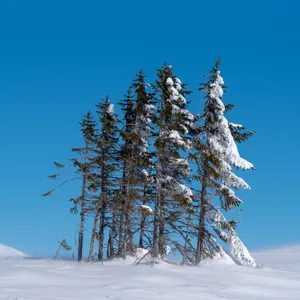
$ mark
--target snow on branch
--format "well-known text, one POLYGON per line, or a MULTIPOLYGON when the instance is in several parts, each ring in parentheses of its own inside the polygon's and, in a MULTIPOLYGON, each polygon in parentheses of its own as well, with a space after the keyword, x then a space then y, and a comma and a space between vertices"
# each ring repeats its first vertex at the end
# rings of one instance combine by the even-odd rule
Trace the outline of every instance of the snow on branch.
POLYGON ((227 120, 224 115, 225 110, 225 106, 222 101, 223 91, 222 84, 224 84, 224 81, 220 74, 220 71, 216 71, 216 79, 206 88, 209 92, 209 105, 214 106, 213 113, 210 113, 208 117, 210 121, 207 125, 209 131, 208 136, 208 140, 212 151, 217 154, 221 157, 228 163, 238 168, 243 169, 252 169, 254 168, 253 164, 242 158, 241 158, 236 144, 230 130, 230 126, 237 128, 243 128, 242 125, 231 123, 229 124, 227 120))

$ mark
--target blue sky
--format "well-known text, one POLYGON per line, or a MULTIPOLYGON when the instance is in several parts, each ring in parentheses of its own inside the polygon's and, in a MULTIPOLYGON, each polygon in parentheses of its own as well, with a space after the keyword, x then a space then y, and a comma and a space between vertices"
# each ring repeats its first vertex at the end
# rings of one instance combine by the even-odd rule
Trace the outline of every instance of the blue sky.
POLYGON ((57 193, 54 198, 41 198, 41 194, 54 186, 46 177, 54 172, 52 161, 65 162, 72 155, 70 149, 82 145, 78 123, 84 113, 93 108, 95 103, 108 93, 113 103, 122 97, 135 75, 142 66, 150 81, 155 78, 155 70, 165 62, 173 65, 174 71, 194 92, 189 98, 193 103, 190 110, 197 113, 201 109, 202 97, 196 90, 203 74, 209 70, 219 55, 222 59, 222 74, 229 88, 223 101, 233 103, 237 106, 228 117, 231 122, 240 123, 257 132, 254 138, 240 148, 241 155, 255 164, 257 170, 243 174, 253 190, 239 193, 244 201, 243 212, 237 216, 240 221, 239 232, 246 245, 253 250, 300 243, 299 196, 297 190, 299 182, 299 133, 298 114, 300 106, 298 89, 300 64, 298 56, 300 48, 299 1, 148 1, 9 1, 0 1, 0 121, 1 135, 0 204, 0 243, 12 246, 33 255, 53 255, 57 240, 65 238, 72 243, 77 219, 68 213, 69 206, 68 199, 73 196, 77 186, 71 186, 57 193))

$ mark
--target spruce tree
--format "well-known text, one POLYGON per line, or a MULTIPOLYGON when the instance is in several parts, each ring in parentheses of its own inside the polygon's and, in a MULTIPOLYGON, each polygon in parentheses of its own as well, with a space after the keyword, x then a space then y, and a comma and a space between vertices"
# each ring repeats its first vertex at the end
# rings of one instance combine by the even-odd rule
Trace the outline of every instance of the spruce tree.
MULTIPOLYGON (((97 109, 97 113, 100 123, 100 132, 96 138, 96 147, 94 151, 95 155, 94 159, 96 176, 97 191, 95 205, 95 212, 91 238, 89 256, 88 260, 91 261, 93 256, 95 240, 97 236, 99 242, 98 253, 98 260, 103 260, 104 254, 104 243, 105 229, 110 224, 109 237, 113 239, 115 232, 114 220, 115 216, 114 210, 116 190, 118 186, 117 179, 117 171, 119 170, 118 155, 118 143, 119 139, 118 134, 119 131, 117 126, 119 122, 115 113, 114 108, 107 96, 101 102, 96 105, 97 109), (109 213, 110 212, 111 223, 108 225, 109 213)), ((114 257, 113 240, 111 242, 108 253, 110 258, 114 257)))
MULTIPOLYGON (((236 196, 235 190, 250 188, 244 180, 235 174, 234 168, 245 170, 254 169, 253 165, 241 157, 238 151, 237 144, 244 142, 255 133, 251 131, 247 132, 242 125, 229 123, 225 116, 235 106, 231 104, 225 105, 222 100, 225 87, 223 79, 220 74, 220 61, 217 61, 199 90, 205 92, 204 114, 196 115, 189 112, 186 96, 191 93, 174 73, 172 67, 165 64, 157 73, 157 79, 154 84, 148 84, 142 70, 136 76, 123 100, 119 102, 124 118, 121 127, 113 106, 107 96, 96 105, 99 124, 99 130, 90 112, 86 114, 80 124, 84 142, 83 147, 71 149, 79 156, 71 159, 74 170, 64 182, 44 195, 51 195, 58 188, 70 181, 79 180, 81 189, 79 197, 70 200, 74 205, 70 212, 81 214, 78 237, 78 260, 82 261, 84 236, 87 216, 92 215, 93 219, 88 261, 92 261, 96 239, 98 243, 98 261, 105 258, 124 257, 136 254, 136 247, 149 249, 152 257, 164 259, 171 250, 177 250, 182 256, 182 264, 199 264, 202 260, 224 254, 220 241, 228 243, 233 259, 243 265, 255 266, 255 262, 242 242, 236 232, 236 220, 227 220, 226 212, 242 204, 242 200, 236 196), (196 173, 192 175, 189 160, 195 164, 196 173), (192 181, 200 181, 200 187, 190 188, 192 181), (199 126, 195 124, 199 116, 202 122, 199 126)), ((65 165, 54 163, 58 169, 64 169, 65 165)), ((55 179, 65 174, 56 174, 48 177, 55 179)))
MULTIPOLYGON (((219 70, 220 60, 218 60, 208 76, 207 82, 201 84, 200 90, 205 92, 205 104, 203 118, 204 123, 202 130, 205 135, 204 142, 197 140, 196 147, 198 151, 198 156, 196 160, 198 164, 198 177, 201 182, 199 227, 197 245, 196 263, 198 264, 200 260, 206 257, 206 250, 205 243, 210 243, 215 240, 207 227, 208 223, 218 235, 220 239, 230 244, 231 252, 234 257, 237 252, 242 252, 247 256, 247 249, 236 251, 237 246, 242 244, 237 242, 237 236, 234 230, 236 221, 227 221, 219 209, 213 203, 213 195, 218 196, 221 202, 221 208, 225 211, 235 207, 239 206, 242 202, 235 194, 232 188, 237 189, 241 188, 250 189, 248 185, 244 180, 233 173, 232 166, 240 169, 247 170, 254 168, 252 164, 241 157, 238 151, 235 139, 240 142, 246 139, 254 133, 242 133, 233 125, 230 126, 224 115, 233 105, 225 106, 222 101, 224 89, 224 82, 219 70), (229 237, 224 231, 229 230, 229 237)), ((220 248, 216 242, 213 248, 220 252, 220 248)), ((253 260, 250 256, 249 260, 251 265, 253 260)))
POLYGON ((125 259, 127 252, 132 254, 135 252, 134 233, 140 231, 139 244, 142 248, 145 234, 146 224, 146 218, 150 213, 151 209, 149 205, 151 199, 153 178, 150 173, 153 165, 152 160, 152 154, 149 149, 149 145, 151 116, 152 112, 155 107, 152 103, 152 94, 147 92, 148 85, 145 81, 145 76, 141 70, 136 76, 124 100, 120 103, 124 114, 124 126, 121 132, 123 143, 121 151, 121 157, 123 164, 123 211, 121 212, 120 225, 123 230, 119 237, 119 251, 125 259), (140 218, 138 222, 136 217, 140 212, 140 218))
POLYGON ((140 216, 135 225, 134 231, 139 231, 139 247, 144 249, 144 240, 149 238, 146 231, 149 226, 148 218, 152 213, 152 209, 150 206, 153 200, 154 190, 153 170, 154 166, 153 159, 153 152, 150 151, 151 126, 152 118, 155 108, 153 98, 153 93, 148 91, 151 85, 145 82, 145 76, 142 69, 140 70, 132 84, 133 96, 136 109, 135 110, 135 122, 133 130, 136 136, 133 147, 133 151, 135 159, 134 173, 135 181, 135 187, 137 199, 136 207, 138 207, 138 211, 140 216))
POLYGON ((84 116, 84 117, 81 123, 81 130, 84 141, 84 147, 80 148, 73 148, 72 151, 78 154, 80 158, 73 158, 72 161, 74 166, 78 168, 78 173, 81 174, 82 179, 81 194, 78 198, 72 200, 76 207, 78 203, 80 207, 80 224, 78 236, 78 261, 81 261, 83 257, 83 247, 84 237, 85 223, 86 215, 89 210, 88 206, 91 195, 96 189, 95 185, 94 166, 93 154, 94 154, 96 134, 96 123, 93 118, 90 111, 84 116))
POLYGON ((120 154, 120 158, 122 162, 122 178, 120 198, 121 201, 119 209, 119 227, 118 256, 122 256, 126 259, 127 251, 127 245, 130 227, 130 212, 132 203, 134 196, 134 192, 132 189, 134 179, 133 174, 133 170, 135 163, 135 159, 133 153, 133 139, 135 135, 133 131, 135 122, 136 115, 136 109, 131 88, 129 88, 126 95, 124 100, 120 101, 119 104, 124 115, 123 126, 120 132, 123 142, 121 146, 120 154))
POLYGON ((155 145, 156 151, 156 195, 154 213, 153 246, 152 255, 155 257, 165 257, 169 248, 167 244, 173 244, 178 250, 182 252, 178 243, 169 233, 179 231, 175 224, 182 216, 182 210, 192 204, 192 193, 190 188, 186 185, 190 174, 190 168, 187 159, 182 155, 182 151, 190 150, 191 142, 188 134, 194 123, 194 115, 187 110, 187 101, 184 96, 190 93, 179 79, 173 75, 172 67, 165 64, 162 68, 158 70, 158 78, 155 85, 157 106, 158 106, 155 122, 157 129, 155 145))
MULTIPOLYGON (((74 168, 74 172, 63 174, 57 174, 49 176, 49 178, 54 180, 62 176, 70 176, 68 178, 55 188, 42 195, 45 196, 51 196, 55 190, 71 181, 77 180, 81 180, 81 193, 78 197, 70 199, 74 206, 69 210, 76 215, 79 211, 80 217, 80 222, 78 234, 78 256, 77 254, 78 261, 81 261, 83 257, 83 246, 86 215, 90 210, 90 201, 96 189, 96 185, 94 173, 94 154, 96 135, 96 123, 93 118, 90 111, 82 118, 84 119, 80 122, 82 137, 83 135, 84 145, 82 148, 73 148, 72 151, 76 153, 79 157, 70 159, 74 168)), ((64 169, 66 165, 54 162, 55 166, 59 169, 64 169)))

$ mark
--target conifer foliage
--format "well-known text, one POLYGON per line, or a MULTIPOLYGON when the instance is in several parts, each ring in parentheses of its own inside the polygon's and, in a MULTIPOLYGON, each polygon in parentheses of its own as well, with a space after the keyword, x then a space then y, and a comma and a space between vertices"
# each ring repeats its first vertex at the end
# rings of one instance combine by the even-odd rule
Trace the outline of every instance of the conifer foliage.
POLYGON ((96 113, 100 124, 100 128, 95 140, 94 157, 94 167, 96 188, 96 192, 94 196, 94 204, 93 209, 94 217, 92 231, 88 261, 92 261, 94 250, 95 239, 97 238, 99 242, 97 256, 99 260, 103 260, 104 254, 104 244, 105 232, 107 232, 110 241, 107 251, 108 257, 112 258, 114 256, 113 239, 115 232, 115 205, 116 207, 115 198, 118 186, 117 179, 117 173, 119 169, 118 156, 118 151, 119 147, 118 142, 118 128, 117 126, 119 122, 115 113, 114 106, 110 101, 108 97, 107 97, 96 105, 97 109, 96 113))
POLYGON ((153 250, 154 257, 165 257, 167 253, 168 245, 172 244, 180 251, 180 246, 176 240, 171 237, 170 232, 178 230, 177 223, 184 212, 184 208, 191 204, 193 195, 190 188, 186 184, 189 178, 190 172, 190 168, 187 160, 180 152, 191 149, 191 142, 188 136, 190 126, 193 124, 194 116, 187 109, 187 101, 184 96, 190 93, 181 82, 179 78, 175 77, 171 66, 165 66, 158 70, 157 80, 155 85, 158 110, 155 122, 157 126, 157 131, 155 143, 156 153, 156 195, 154 215, 153 250))
POLYGON ((221 240, 230 244, 231 253, 233 257, 243 264, 250 264, 255 265, 254 260, 246 253, 248 252, 241 242, 237 242, 238 238, 234 230, 236 223, 235 221, 227 221, 221 212, 221 210, 227 211, 238 206, 243 202, 235 195, 234 189, 240 189, 238 188, 251 189, 244 180, 233 173, 232 166, 240 169, 247 170, 254 168, 252 164, 241 157, 238 150, 235 140, 239 142, 246 139, 253 134, 251 133, 242 134, 238 129, 243 129, 242 126, 234 125, 230 125, 224 115, 226 108, 222 101, 224 90, 224 81, 220 74, 220 60, 218 60, 208 76, 207 74, 208 81, 200 85, 200 90, 205 92, 205 102, 204 113, 202 116, 203 121, 202 132, 204 135, 202 140, 197 140, 196 145, 198 164, 198 178, 201 182, 199 227, 197 247, 196 263, 200 262, 201 258, 206 258, 209 247, 204 244, 214 245, 210 253, 213 253, 215 249, 220 250, 220 246, 215 243, 215 239, 207 228, 208 223, 221 240), (218 197, 220 201, 220 207, 215 206, 213 202, 212 195, 218 197), (240 257, 249 257, 244 260, 240 257))
MULTIPOLYGON (((80 123, 83 140, 83 147, 71 149, 78 157, 70 159, 73 172, 66 174, 66 180, 42 196, 50 196, 58 188, 70 181, 78 182, 81 192, 79 196, 70 200, 74 205, 71 209, 71 213, 79 213, 78 244, 78 261, 86 257, 88 262, 119 257, 125 258, 129 255, 134 256, 144 248, 153 259, 165 259, 171 251, 177 251, 182 257, 182 264, 199 265, 202 260, 224 255, 227 243, 232 258, 239 264, 255 267, 255 262, 236 232, 237 221, 225 219, 226 212, 242 205, 242 200, 235 194, 238 189, 250 189, 249 185, 235 173, 233 169, 250 170, 255 168, 252 164, 240 156, 237 145, 246 141, 255 133, 251 131, 247 132, 242 125, 228 122, 226 115, 235 105, 223 103, 224 81, 220 74, 220 60, 218 60, 199 88, 204 94, 204 113, 194 114, 190 112, 187 98, 191 94, 186 85, 174 74, 172 66, 163 65, 157 72, 157 78, 154 83, 148 83, 143 71, 138 72, 123 100, 117 102, 124 118, 120 121, 108 97, 101 100, 96 106, 96 119, 89 111, 80 123), (87 219, 91 220, 91 231, 88 254, 84 257, 83 250, 88 247, 86 242, 87 219)), ((54 180, 65 174, 55 174, 48 177, 54 180)), ((58 169, 65 169, 67 165, 54 163, 58 169)))

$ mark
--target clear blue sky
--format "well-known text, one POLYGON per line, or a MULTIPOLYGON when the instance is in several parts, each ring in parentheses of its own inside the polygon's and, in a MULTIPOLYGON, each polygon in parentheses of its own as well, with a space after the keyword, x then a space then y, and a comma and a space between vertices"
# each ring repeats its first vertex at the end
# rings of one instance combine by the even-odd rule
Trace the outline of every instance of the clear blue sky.
POLYGON ((300 46, 299 1, 256 1, 75 1, 10 1, 0 1, 0 110, 1 146, 0 189, 0 243, 12 246, 33 255, 50 255, 54 253, 57 239, 67 238, 71 243, 78 219, 70 215, 68 199, 74 195, 72 187, 62 190, 53 198, 41 198, 41 194, 53 187, 53 183, 45 177, 54 172, 52 161, 66 162, 71 155, 70 148, 82 145, 78 123, 83 115, 102 97, 108 93, 113 103, 120 99, 138 70, 143 67, 150 80, 154 78, 156 69, 166 62, 173 65, 175 73, 195 91, 189 98, 194 102, 191 107, 192 112, 199 112, 201 95, 196 90, 203 74, 208 71, 219 55, 222 59, 222 74, 229 88, 223 101, 236 104, 235 110, 228 116, 231 122, 240 123, 257 132, 256 136, 240 148, 241 154, 256 165, 257 171, 242 173, 252 187, 252 191, 239 193, 244 201, 244 213, 237 215, 241 222, 238 232, 250 250, 274 247, 279 245, 300 243, 300 203, 298 190, 299 184, 299 118, 300 102, 298 89, 300 64, 299 55, 300 46))

